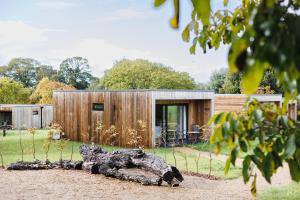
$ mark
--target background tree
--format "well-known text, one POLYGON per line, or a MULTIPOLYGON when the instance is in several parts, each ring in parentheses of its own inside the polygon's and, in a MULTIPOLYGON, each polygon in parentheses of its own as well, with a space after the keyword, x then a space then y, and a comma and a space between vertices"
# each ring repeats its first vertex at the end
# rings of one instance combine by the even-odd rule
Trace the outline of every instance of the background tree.
POLYGON ((17 104, 28 103, 29 101, 30 90, 24 87, 22 83, 18 82, 6 77, 0 77, 0 103, 5 104, 17 104))
POLYGON ((33 59, 29 58, 14 58, 9 62, 7 66, 1 67, 1 76, 9 77, 10 78, 16 81, 18 81, 22 83, 25 87, 31 87, 35 85, 37 81, 37 76, 35 68, 41 64, 37 61, 33 59))
POLYGON ((220 89, 221 89, 224 83, 226 77, 227 71, 227 69, 225 68, 223 68, 219 70, 215 70, 210 77, 209 83, 211 88, 216 92, 214 93, 220 93, 220 89))
POLYGON ((60 65, 60 67, 58 73, 58 79, 59 81, 68 85, 71 85, 78 89, 84 89, 88 88, 92 80, 95 79, 91 74, 90 71, 90 66, 87 59, 80 57, 74 57, 64 60, 60 65))
POLYGON ((139 59, 135 60, 131 60, 123 59, 124 60, 117 61, 111 69, 106 71, 104 75, 100 80, 100 87, 108 89, 195 89, 197 86, 194 81, 189 75, 188 73, 182 72, 177 72, 170 68, 162 64, 150 62, 150 61, 139 59))
POLYGON ((38 82, 44 78, 47 77, 51 80, 57 80, 58 78, 58 74, 57 70, 53 69, 53 67, 49 65, 41 65, 36 68, 36 74, 37 80, 38 82))
POLYGON ((219 93, 232 94, 241 94, 240 84, 241 80, 241 74, 239 73, 230 73, 229 70, 226 74, 226 79, 225 77, 224 83, 220 89, 219 88, 219 93))
POLYGON ((44 78, 40 81, 33 92, 30 97, 31 102, 35 103, 44 104, 52 104, 53 94, 53 90, 73 90, 77 89, 75 87, 58 82, 49 80, 46 76, 45 78, 44 78))

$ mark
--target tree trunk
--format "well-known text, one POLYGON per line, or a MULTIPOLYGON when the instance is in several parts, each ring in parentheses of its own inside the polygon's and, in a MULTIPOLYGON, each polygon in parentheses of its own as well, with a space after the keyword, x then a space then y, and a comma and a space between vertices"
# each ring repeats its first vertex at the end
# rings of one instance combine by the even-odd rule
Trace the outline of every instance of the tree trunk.
POLYGON ((33 170, 52 169, 56 168, 55 169, 59 168, 68 170, 71 169, 77 170, 81 170, 82 168, 83 161, 74 161, 64 160, 61 162, 59 161, 51 163, 52 162, 46 161, 40 161, 36 160, 38 161, 28 162, 24 162, 20 161, 15 163, 10 164, 6 169, 9 170, 33 170))
POLYGON ((80 153, 82 156, 84 161, 83 166, 84 169, 92 173, 96 173, 103 174, 107 176, 115 177, 121 179, 134 181, 139 182, 143 184, 147 184, 160 185, 161 180, 165 181, 169 184, 173 186, 178 186, 183 180, 182 176, 176 167, 168 165, 164 160, 159 157, 149 153, 145 153, 143 150, 139 149, 127 150, 115 151, 111 153, 105 152, 101 148, 94 145, 88 146, 83 144, 80 148, 80 153))

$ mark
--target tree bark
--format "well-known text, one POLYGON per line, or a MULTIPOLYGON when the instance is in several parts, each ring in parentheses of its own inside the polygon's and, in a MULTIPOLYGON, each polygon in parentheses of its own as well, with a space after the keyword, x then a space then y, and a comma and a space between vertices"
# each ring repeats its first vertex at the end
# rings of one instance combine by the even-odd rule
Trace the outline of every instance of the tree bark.
POLYGON ((156 185, 160 185, 162 180, 173 186, 177 186, 183 181, 183 177, 176 167, 167 164, 164 160, 159 157, 149 153, 145 153, 142 149, 124 150, 116 151, 109 153, 94 145, 86 146, 88 145, 82 145, 80 148, 80 153, 82 156, 84 161, 83 166, 84 169, 92 173, 97 173, 118 178, 121 179, 139 182, 146 185, 151 184, 156 185))
POLYGON ((28 162, 24 162, 20 161, 15 163, 10 164, 6 169, 9 170, 34 170, 51 169, 55 169, 59 168, 68 170, 71 169, 77 170, 81 170, 82 168, 83 161, 72 161, 68 160, 58 161, 52 163, 48 161, 43 161, 35 160, 37 161, 28 162))

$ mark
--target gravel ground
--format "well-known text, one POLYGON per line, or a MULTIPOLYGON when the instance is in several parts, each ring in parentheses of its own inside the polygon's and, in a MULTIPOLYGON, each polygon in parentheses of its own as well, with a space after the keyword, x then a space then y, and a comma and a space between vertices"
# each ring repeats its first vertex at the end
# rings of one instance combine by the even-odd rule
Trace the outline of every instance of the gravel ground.
POLYGON ((147 200, 158 199, 182 199, 186 200, 191 199, 203 199, 208 200, 219 199, 223 200, 228 199, 232 200, 237 199, 252 199, 249 191, 249 187, 243 184, 241 179, 231 180, 210 180, 198 177, 186 176, 184 182, 178 187, 174 188, 164 185, 160 187, 156 186, 143 186, 137 183, 122 181, 111 178, 107 178, 101 175, 92 175, 82 171, 52 170, 28 171, 12 171, 0 170, 0 199, 68 199, 122 199, 126 200, 131 199, 147 200))
MULTIPOLYGON (((27 171, 8 171, 0 169, 0 200, 10 200, 16 199, 20 200, 43 199, 70 199, 74 200, 81 199, 94 199, 141 200, 154 200, 158 199, 187 200, 191 199, 204 200, 242 200, 253 199, 250 193, 249 184, 245 185, 241 178, 233 180, 209 180, 201 177, 189 176, 184 176, 185 179, 178 188, 172 188, 167 185, 160 186, 144 186, 137 183, 122 181, 117 179, 104 177, 103 175, 95 175, 89 174, 83 171, 53 170, 27 171)), ((290 178, 287 165, 279 170, 275 177, 272 178, 272 185, 277 186, 286 185, 290 182, 290 178)), ((271 186, 259 175, 257 182, 258 194, 263 190, 271 186)))

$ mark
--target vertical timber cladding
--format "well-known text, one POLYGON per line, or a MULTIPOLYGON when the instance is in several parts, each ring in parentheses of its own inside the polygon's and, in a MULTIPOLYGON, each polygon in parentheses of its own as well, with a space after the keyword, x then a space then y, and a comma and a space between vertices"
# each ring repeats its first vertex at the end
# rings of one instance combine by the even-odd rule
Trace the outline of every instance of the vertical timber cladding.
POLYGON ((151 96, 151 92, 147 91, 101 91, 97 92, 81 91, 54 91, 54 122, 58 123, 62 126, 64 131, 70 139, 74 140, 87 142, 93 138, 95 142, 102 143, 95 135, 96 123, 101 120, 106 130, 112 125, 115 125, 119 135, 119 145, 126 146, 128 142, 128 128, 137 129, 137 121, 141 120, 146 123, 146 128, 142 136, 145 147, 149 147, 152 146, 152 133, 151 129, 152 125, 152 114, 151 110, 152 106, 151 96), (93 103, 101 103, 105 106, 103 111, 93 110, 93 103))

